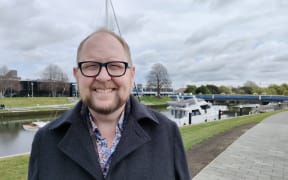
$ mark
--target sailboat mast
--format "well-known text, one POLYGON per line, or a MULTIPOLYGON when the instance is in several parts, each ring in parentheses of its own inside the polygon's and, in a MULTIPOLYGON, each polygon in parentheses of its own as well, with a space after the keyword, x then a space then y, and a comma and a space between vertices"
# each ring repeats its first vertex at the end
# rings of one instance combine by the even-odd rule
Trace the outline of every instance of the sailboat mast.
POLYGON ((108 0, 105 0, 105 14, 106 12, 105 16, 106 24, 106 28, 109 29, 109 11, 108 13, 109 7, 108 9, 109 4, 108 0))

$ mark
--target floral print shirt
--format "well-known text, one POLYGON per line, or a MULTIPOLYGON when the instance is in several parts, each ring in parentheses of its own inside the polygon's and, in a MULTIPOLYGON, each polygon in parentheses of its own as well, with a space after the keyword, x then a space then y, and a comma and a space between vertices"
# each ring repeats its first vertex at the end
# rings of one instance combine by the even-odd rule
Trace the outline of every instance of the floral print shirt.
POLYGON ((92 131, 94 132, 96 139, 96 148, 98 153, 99 161, 104 177, 106 177, 107 173, 108 173, 111 162, 112 155, 114 152, 120 140, 122 131, 123 131, 123 126, 124 114, 123 112, 120 118, 116 127, 115 135, 111 148, 108 147, 108 144, 105 138, 102 137, 100 132, 93 120, 91 113, 89 113, 89 119, 92 126, 92 131))

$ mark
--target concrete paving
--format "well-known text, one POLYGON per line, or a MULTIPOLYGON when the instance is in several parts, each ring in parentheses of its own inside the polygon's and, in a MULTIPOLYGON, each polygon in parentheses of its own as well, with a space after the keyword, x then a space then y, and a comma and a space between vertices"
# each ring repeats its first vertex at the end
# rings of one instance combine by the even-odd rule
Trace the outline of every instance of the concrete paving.
POLYGON ((208 165, 197 175, 192 180, 288 180, 288 112, 282 112, 267 118, 246 132, 234 142, 230 146, 208 165))

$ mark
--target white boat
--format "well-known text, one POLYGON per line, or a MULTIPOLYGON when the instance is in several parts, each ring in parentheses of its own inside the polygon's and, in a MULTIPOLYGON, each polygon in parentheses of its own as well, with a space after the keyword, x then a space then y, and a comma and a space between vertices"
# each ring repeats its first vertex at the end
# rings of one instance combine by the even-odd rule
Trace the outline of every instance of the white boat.
POLYGON ((23 124, 22 126, 24 130, 29 131, 36 131, 40 128, 44 127, 48 122, 40 121, 37 121, 33 122, 29 124, 23 124))
POLYGON ((183 99, 179 99, 179 97, 177 101, 168 101, 167 104, 168 105, 167 110, 169 111, 164 113, 168 118, 176 122, 178 126, 188 125, 192 124, 196 124, 210 121, 215 120, 221 119, 222 110, 218 107, 214 107, 211 103, 207 102, 203 99, 196 98, 194 95, 193 97, 185 100, 183 99))

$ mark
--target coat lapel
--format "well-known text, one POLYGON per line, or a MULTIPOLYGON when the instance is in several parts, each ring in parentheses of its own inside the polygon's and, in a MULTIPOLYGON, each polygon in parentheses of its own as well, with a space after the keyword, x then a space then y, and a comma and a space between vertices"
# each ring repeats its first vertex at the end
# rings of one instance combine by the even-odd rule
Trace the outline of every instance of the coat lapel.
POLYGON ((126 126, 116 150, 113 155, 111 167, 115 165, 121 161, 123 159, 132 152, 134 151, 144 144, 151 140, 150 136, 146 133, 138 123, 137 121, 130 119, 126 126))
POLYGON ((74 121, 71 125, 69 129, 67 130, 66 134, 63 138, 58 145, 59 149, 64 153, 71 159, 77 163, 97 180, 99 179, 104 180, 104 179, 100 166, 98 162, 98 157, 95 150, 90 136, 88 130, 85 126, 85 122, 84 122, 83 118, 79 118, 79 119, 74 121))
POLYGON ((155 124, 159 124, 157 118, 151 116, 151 113, 148 112, 146 107, 141 104, 137 101, 135 100, 133 96, 130 96, 130 98, 126 105, 125 112, 126 125, 124 122, 124 130, 120 141, 113 155, 111 167, 112 167, 118 163, 128 155, 137 149, 144 144, 151 140, 150 136, 149 136, 141 126, 140 124, 139 124, 141 120, 146 120, 150 121, 155 124))

